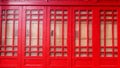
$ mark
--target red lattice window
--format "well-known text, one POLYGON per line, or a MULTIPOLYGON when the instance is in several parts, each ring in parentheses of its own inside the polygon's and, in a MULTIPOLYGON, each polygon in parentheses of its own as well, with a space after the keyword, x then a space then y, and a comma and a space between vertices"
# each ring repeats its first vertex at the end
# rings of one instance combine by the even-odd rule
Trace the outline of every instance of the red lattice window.
POLYGON ((51 57, 60 56, 65 56, 63 57, 67 56, 67 31, 68 17, 68 11, 66 10, 51 10, 50 13, 50 18, 51 16, 50 21, 51 21, 50 24, 50 55, 51 57))
POLYGON ((26 11, 26 42, 25 53, 26 51, 25 55, 28 56, 42 56, 43 54, 42 50, 43 52, 43 18, 44 14, 43 16, 43 10, 41 9, 29 9, 27 10, 26 11))
POLYGON ((92 11, 90 10, 76 10, 75 13, 75 56, 78 57, 92 57, 92 11))
POLYGON ((118 24, 117 19, 117 13, 119 13, 115 10, 101 10, 100 13, 100 19, 101 17, 100 21, 101 27, 101 32, 100 30, 101 34, 100 32, 101 36, 101 52, 100 50, 101 54, 101 57, 118 57, 118 48, 117 39, 118 41, 117 34, 117 22, 118 24))
POLYGON ((2 23, 2 43, 0 47, 0 56, 17 56, 18 52, 17 53, 18 49, 18 18, 19 14, 18 16, 19 11, 16 9, 3 9, 1 15, 2 13, 2 19, 1 17, 2 21, 1 19, 2 23))

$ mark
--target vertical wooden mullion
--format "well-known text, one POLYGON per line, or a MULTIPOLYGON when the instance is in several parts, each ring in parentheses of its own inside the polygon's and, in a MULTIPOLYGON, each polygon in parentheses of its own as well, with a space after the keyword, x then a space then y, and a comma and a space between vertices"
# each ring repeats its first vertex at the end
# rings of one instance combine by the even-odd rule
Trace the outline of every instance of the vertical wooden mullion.
MULTIPOLYGON (((39 28, 41 23, 40 22, 39 17, 40 19, 40 14, 39 14, 41 10, 38 10, 38 31, 37 35, 38 33, 37 38, 37 56, 39 56, 39 46, 40 44, 39 43, 40 38, 41 40, 40 35, 39 28)), ((42 41, 43 41, 43 40, 42 39, 42 41)), ((42 42, 42 44, 43 44, 43 43, 42 42)))
POLYGON ((116 56, 114 54, 114 13, 113 15, 114 11, 113 13, 114 9, 112 12, 112 57, 116 56))
POLYGON ((4 50, 4 56, 6 56, 6 47, 7 43, 6 45, 7 41, 7 12, 5 8, 5 31, 4 35, 5 33, 4 37, 5 35, 4 42, 5 40, 4 45, 5 52, 4 50))
POLYGON ((64 56, 64 10, 62 10, 62 56, 64 56))
MULTIPOLYGON (((79 23, 78 21, 79 25, 79 29, 78 33, 79 45, 79 56, 80 58, 81 48, 81 21, 80 17, 81 15, 79 10, 78 9, 79 15, 78 13, 79 19, 78 18, 79 23)), ((76 24, 76 23, 75 22, 75 24, 76 24)), ((76 38, 76 37, 75 36, 75 38, 76 38)), ((76 48, 76 47, 75 46, 75 48, 76 48)))
POLYGON ((106 36, 106 23, 107 25, 106 20, 106 11, 104 9, 104 57, 106 57, 106 39, 107 41, 106 36))
POLYGON ((54 56, 56 56, 56 10, 54 10, 54 56))
POLYGON ((13 28, 12 26, 13 30, 13 32, 12 36, 13 34, 12 41, 12 56, 14 56, 14 45, 15 33, 15 9, 14 11, 14 15, 13 13, 14 17, 12 25, 13 23, 13 28))
POLYGON ((87 26, 87 58, 89 55, 89 13, 87 9, 87 24, 86 22, 87 26))
POLYGON ((30 31, 29 42, 29 56, 31 56, 31 42, 32 30, 31 31, 32 25, 31 27, 32 23, 31 20, 32 22, 31 18, 32 20, 31 16, 32 17, 31 9, 30 11, 30 29, 29 33, 30 31))

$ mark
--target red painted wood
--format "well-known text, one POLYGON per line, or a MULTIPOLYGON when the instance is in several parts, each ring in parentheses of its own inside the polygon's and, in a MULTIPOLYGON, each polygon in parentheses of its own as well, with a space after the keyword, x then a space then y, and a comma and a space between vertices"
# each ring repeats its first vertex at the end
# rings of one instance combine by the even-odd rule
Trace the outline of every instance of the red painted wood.
POLYGON ((89 1, 81 0, 50 0, 4 0, 0 1, 0 68, 119 68, 120 66, 120 35, 120 7, 119 9, 120 4, 120 0, 87 0, 89 1), (110 21, 112 26, 111 28, 112 34, 112 38, 110 43, 112 43, 112 46, 108 46, 106 41, 108 20, 110 21), (101 40, 101 20, 103 21, 104 27, 103 32, 104 30, 104 44, 102 47, 101 40), (117 27, 117 42, 115 47, 114 26, 115 22, 113 21, 116 21, 117 27), (13 38, 8 38, 7 36, 9 32, 7 28, 9 28, 10 23, 13 28, 10 30, 13 30, 12 37, 13 38), (57 45, 57 31, 61 33, 61 42, 60 40, 61 45, 57 45), (83 29, 85 28, 87 33, 86 38, 83 39, 81 35, 81 30, 83 29), (58 21, 62 21, 59 24, 61 24, 62 29, 62 32, 56 30, 58 29, 58 21), (15 40, 14 40, 16 35, 19 35, 18 36, 18 41, 17 45, 14 44, 15 40), (11 45, 7 45, 8 39, 12 39, 12 43, 11 45), (90 28, 90 24, 92 25, 91 30, 92 28, 92 36, 90 39, 90 28), (15 26, 14 28, 16 21, 18 21, 18 31, 15 26), (54 40, 53 43, 53 47, 51 44, 51 36, 52 36, 54 40), (81 44, 83 40, 86 40, 86 45, 82 44, 81 44), (77 38, 78 38, 79 41, 77 46, 75 40, 77 38), (65 23, 67 23, 67 31, 63 30, 65 29, 65 23), (8 13, 9 10, 13 10, 13 13, 11 14, 8 13), (110 52, 107 51, 108 48, 111 48, 112 51, 110 52), (85 27, 80 26, 83 25, 82 21, 84 21, 84 25, 86 25, 86 27, 85 27), (57 16, 61 16, 61 18, 57 20, 57 16), (67 32, 67 38, 65 38, 65 32, 67 32), (13 15, 13 18, 8 17, 9 15, 13 15), (109 14, 107 14, 107 13, 107 11, 113 12, 109 14), (112 18, 108 19, 107 20, 107 15, 112 18), (36 37, 33 37, 33 33, 34 35, 36 31, 36 37), (35 30, 31 30, 34 28, 33 27, 38 29, 35 30), (27 45, 26 39, 29 39, 27 45), (51 24, 55 25, 53 26, 55 27, 51 27, 51 24), (5 36, 3 40, 3 32, 5 36), (87 19, 83 19, 82 17, 83 16, 87 19), (58 52, 57 49, 62 49, 58 52), (66 39, 66 46, 64 39, 66 39), (37 11, 34 14, 33 11, 37 11), (92 45, 90 44, 92 39, 92 45), (108 56, 109 53, 112 56, 108 56), (11 20, 14 22, 9 22, 11 20), (18 10, 18 13, 15 11, 18 10), (40 42, 42 39, 42 43, 40 42), (60 13, 57 12, 60 11, 60 13), (18 15, 18 17, 15 16, 18 15), (34 42, 31 41, 34 40, 34 42), (17 48, 17 50, 14 49, 17 48), (81 12, 84 11, 83 13, 81 12), (50 29, 53 28, 52 30, 50 29), (57 54, 59 53, 60 55, 57 54), (17 30, 17 34, 16 33, 17 30))
POLYGON ((99 10, 98 8, 93 8, 93 13, 96 13, 94 14, 93 15, 93 21, 92 28, 93 30, 92 34, 93 42, 92 40, 93 46, 93 55, 94 65, 93 66, 97 68, 99 67, 99 63, 100 53, 100 25, 99 21, 100 17, 99 10))

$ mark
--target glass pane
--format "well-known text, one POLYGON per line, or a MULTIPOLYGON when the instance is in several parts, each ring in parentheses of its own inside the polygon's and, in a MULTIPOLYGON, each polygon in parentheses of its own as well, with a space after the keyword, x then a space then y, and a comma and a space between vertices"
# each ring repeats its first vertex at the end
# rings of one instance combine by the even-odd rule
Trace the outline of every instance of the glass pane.
POLYGON ((7 23, 7 38, 12 38, 13 34, 13 24, 11 23, 7 23))
POLYGON ((7 45, 12 45, 12 39, 7 39, 6 42, 7 40, 7 45))
POLYGON ((106 39, 106 46, 112 46, 112 40, 110 39, 106 39))
POLYGON ((85 24, 81 23, 81 38, 87 38, 87 24, 85 24))
POLYGON ((57 24, 56 22, 56 40, 58 38, 62 38, 62 24, 57 24))
POLYGON ((112 38, 112 24, 106 24, 106 39, 108 39, 112 38))
POLYGON ((38 34, 38 23, 33 23, 32 21, 31 32, 32 30, 31 37, 33 38, 37 38, 38 34))
POLYGON ((81 46, 87 46, 87 40, 81 40, 81 46))

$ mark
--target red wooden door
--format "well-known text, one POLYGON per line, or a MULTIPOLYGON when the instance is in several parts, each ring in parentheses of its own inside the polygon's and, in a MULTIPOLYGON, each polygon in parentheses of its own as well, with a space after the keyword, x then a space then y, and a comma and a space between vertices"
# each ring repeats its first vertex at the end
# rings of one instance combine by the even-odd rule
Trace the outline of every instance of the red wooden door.
POLYGON ((72 12, 73 19, 72 22, 72 41, 72 62, 73 68, 95 68, 93 67, 102 68, 114 68, 118 67, 119 63, 118 62, 118 33, 116 32, 120 32, 118 30, 118 8, 114 8, 110 7, 111 8, 105 7, 107 8, 99 7, 100 8, 92 7, 73 7, 72 12))
POLYGON ((119 64, 118 61, 119 61, 118 58, 118 31, 119 33, 118 28, 119 26, 118 25, 119 21, 117 20, 119 19, 118 16, 118 12, 119 12, 118 8, 112 8, 114 7, 108 8, 109 7, 103 8, 100 7, 99 10, 99 16, 100 16, 99 20, 100 26, 99 24, 100 28, 100 42, 99 40, 100 44, 100 53, 99 64, 100 66, 98 67, 105 68, 117 68, 119 64))
POLYGON ((21 43, 17 42, 20 41, 20 34, 21 30, 19 30, 20 28, 20 22, 21 18, 18 16, 20 16, 19 12, 20 14, 21 8, 18 6, 2 6, 0 12, 1 16, 0 17, 0 33, 1 31, 0 36, 1 41, 0 44, 0 68, 7 68, 5 67, 14 68, 20 68, 20 58, 21 46, 20 48, 21 44, 21 43))
POLYGON ((22 26, 23 24, 22 29, 22 42, 23 40, 22 46, 23 44, 22 49, 22 63, 23 61, 22 66, 22 68, 45 68, 46 62, 46 47, 45 49, 46 44, 45 43, 47 42, 44 43, 46 37, 45 36, 45 31, 46 33, 45 27, 46 29, 45 22, 46 24, 45 19, 45 7, 41 6, 27 6, 23 7, 23 19, 22 26))
POLYGON ((46 22, 47 26, 47 40, 48 42, 46 46, 47 46, 48 50, 47 61, 48 61, 47 63, 47 67, 50 68, 70 68, 71 64, 70 65, 71 61, 70 63, 71 59, 71 49, 70 38, 71 40, 70 35, 70 26, 71 28, 70 24, 71 26, 70 17, 70 9, 67 7, 54 7, 50 6, 52 7, 47 7, 47 24, 46 22))
POLYGON ((92 68, 94 66, 94 62, 93 57, 94 59, 93 54, 93 43, 95 43, 91 41, 93 41, 92 31, 93 32, 92 28, 93 22, 93 9, 89 7, 73 7, 72 12, 72 17, 73 21, 72 22, 72 29, 71 27, 72 31, 72 64, 73 66, 71 67, 76 68, 92 68))

